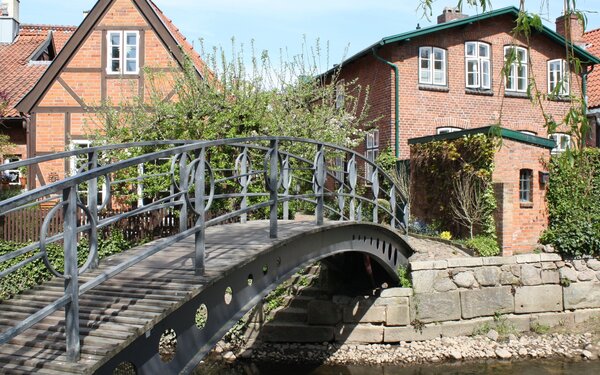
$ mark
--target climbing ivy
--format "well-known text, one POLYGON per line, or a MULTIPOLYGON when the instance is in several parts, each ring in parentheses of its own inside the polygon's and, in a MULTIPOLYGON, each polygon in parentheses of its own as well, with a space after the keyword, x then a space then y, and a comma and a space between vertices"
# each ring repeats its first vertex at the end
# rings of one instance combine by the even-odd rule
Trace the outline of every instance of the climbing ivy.
POLYGON ((452 212, 451 203, 458 198, 454 192, 455 181, 468 175, 473 176, 482 182, 484 189, 482 193, 482 200, 485 213, 484 217, 476 229, 476 233, 495 238, 495 224, 492 211, 496 208, 496 202, 491 181, 494 167, 494 156, 500 144, 500 138, 493 135, 477 134, 452 140, 430 142, 411 146, 411 174, 413 197, 413 212, 417 218, 424 220, 429 223, 436 222, 442 230, 449 230, 456 237, 465 236, 468 232, 468 228, 458 223, 452 212))
POLYGON ((560 252, 569 256, 600 255, 600 149, 584 149, 579 151, 568 151, 551 159, 548 169, 550 173, 549 187, 546 196, 548 204, 549 218, 549 226, 542 236, 541 241, 547 244, 551 244, 560 252))

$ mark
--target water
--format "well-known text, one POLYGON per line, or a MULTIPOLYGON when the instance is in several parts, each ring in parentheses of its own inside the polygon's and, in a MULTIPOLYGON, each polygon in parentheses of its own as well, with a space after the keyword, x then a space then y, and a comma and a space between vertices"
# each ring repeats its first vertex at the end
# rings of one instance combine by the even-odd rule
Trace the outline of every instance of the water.
POLYGON ((600 361, 586 362, 536 361, 503 362, 491 361, 489 362, 465 363, 434 365, 426 365, 406 367, 392 366, 326 366, 257 364, 257 363, 235 365, 229 368, 215 367, 209 369, 205 368, 195 373, 205 375, 481 375, 511 375, 515 374, 522 375, 600 375, 600 361))

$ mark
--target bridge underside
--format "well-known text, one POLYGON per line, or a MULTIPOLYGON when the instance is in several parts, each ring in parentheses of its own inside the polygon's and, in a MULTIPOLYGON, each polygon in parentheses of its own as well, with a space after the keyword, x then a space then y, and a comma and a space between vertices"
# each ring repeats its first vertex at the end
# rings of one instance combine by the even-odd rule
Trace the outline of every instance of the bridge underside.
MULTIPOLYGON (((358 252, 370 255, 395 279, 398 265, 405 264, 412 251, 397 233, 381 225, 347 222, 327 222, 321 227, 309 222, 279 222, 279 238, 268 239, 269 223, 265 221, 255 221, 244 224, 230 224, 207 229, 206 258, 206 272, 202 277, 194 274, 194 238, 189 238, 155 254, 81 297, 82 358, 78 364, 67 363, 64 353, 64 315, 59 311, 5 345, 0 346, 0 362, 6 372, 25 373, 32 369, 50 373, 112 373, 117 366, 123 363, 131 364, 138 374, 190 373, 213 346, 238 320, 276 286, 288 278, 300 268, 332 255, 347 252, 358 252), (158 351, 162 334, 168 330, 175 331, 177 343, 173 357, 164 363, 158 351), (200 306, 206 307, 207 317, 202 328, 198 328, 196 314, 200 306)), ((58 296, 62 291, 62 283, 58 280, 2 304, 0 324, 5 325, 29 308, 34 309, 35 302, 46 303, 46 299, 58 296)), ((82 282, 94 277, 133 254, 144 251, 144 245, 103 262, 101 268, 81 276, 82 282)))

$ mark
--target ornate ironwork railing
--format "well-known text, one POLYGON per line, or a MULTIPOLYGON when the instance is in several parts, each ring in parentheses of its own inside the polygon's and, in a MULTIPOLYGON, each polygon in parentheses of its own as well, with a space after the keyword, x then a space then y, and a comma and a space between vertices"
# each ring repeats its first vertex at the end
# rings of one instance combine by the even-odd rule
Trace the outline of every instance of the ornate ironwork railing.
POLYGON ((30 176, 36 176, 36 184, 42 184, 44 173, 54 175, 55 181, 0 202, 0 219, 8 213, 42 206, 51 207, 42 224, 38 240, 10 253, 0 255, 0 279, 40 259, 53 275, 65 280, 65 291, 63 296, 13 327, 0 333, 0 343, 5 343, 59 309, 65 308, 67 357, 74 362, 80 357, 79 318, 79 296, 155 253, 191 235, 195 236, 195 270, 198 275, 204 272, 206 227, 233 220, 244 223, 253 217, 270 219, 270 238, 277 238, 278 219, 289 220, 293 205, 314 209, 316 224, 322 224, 326 215, 333 220, 384 222, 403 231, 407 228, 407 203, 391 177, 369 159, 349 149, 312 140, 287 137, 254 137, 233 139, 202 141, 169 141, 134 143, 87 148, 47 155, 0 166, 0 173, 27 166, 30 176), (102 229, 133 216, 167 208, 174 210, 179 218, 179 232, 155 242, 144 251, 83 284, 79 284, 79 275, 98 266, 98 239, 102 229), (49 244, 60 244, 64 250, 64 270, 57 269, 48 256, 49 244), (132 196, 139 199, 138 207, 114 215, 98 214, 111 206, 129 204, 132 196), (85 236, 89 247, 85 261, 78 262, 78 240, 85 236), (50 230, 50 221, 62 213, 63 231, 50 230), (152 198, 148 197, 144 186, 154 186, 152 198), (70 171, 61 177, 58 169, 70 171), (372 172, 370 176, 363 175, 367 170, 372 172))

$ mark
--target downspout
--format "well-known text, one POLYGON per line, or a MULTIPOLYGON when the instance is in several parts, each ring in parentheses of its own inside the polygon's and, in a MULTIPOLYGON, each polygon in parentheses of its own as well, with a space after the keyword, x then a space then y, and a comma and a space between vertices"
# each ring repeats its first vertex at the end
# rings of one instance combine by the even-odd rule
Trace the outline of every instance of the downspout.
POLYGON ((384 59, 377 54, 375 47, 373 47, 372 52, 373 56, 378 60, 390 66, 394 70, 395 84, 394 82, 395 90, 395 122, 395 155, 397 161, 400 155, 399 148, 399 86, 399 70, 397 66, 391 62, 384 59))

